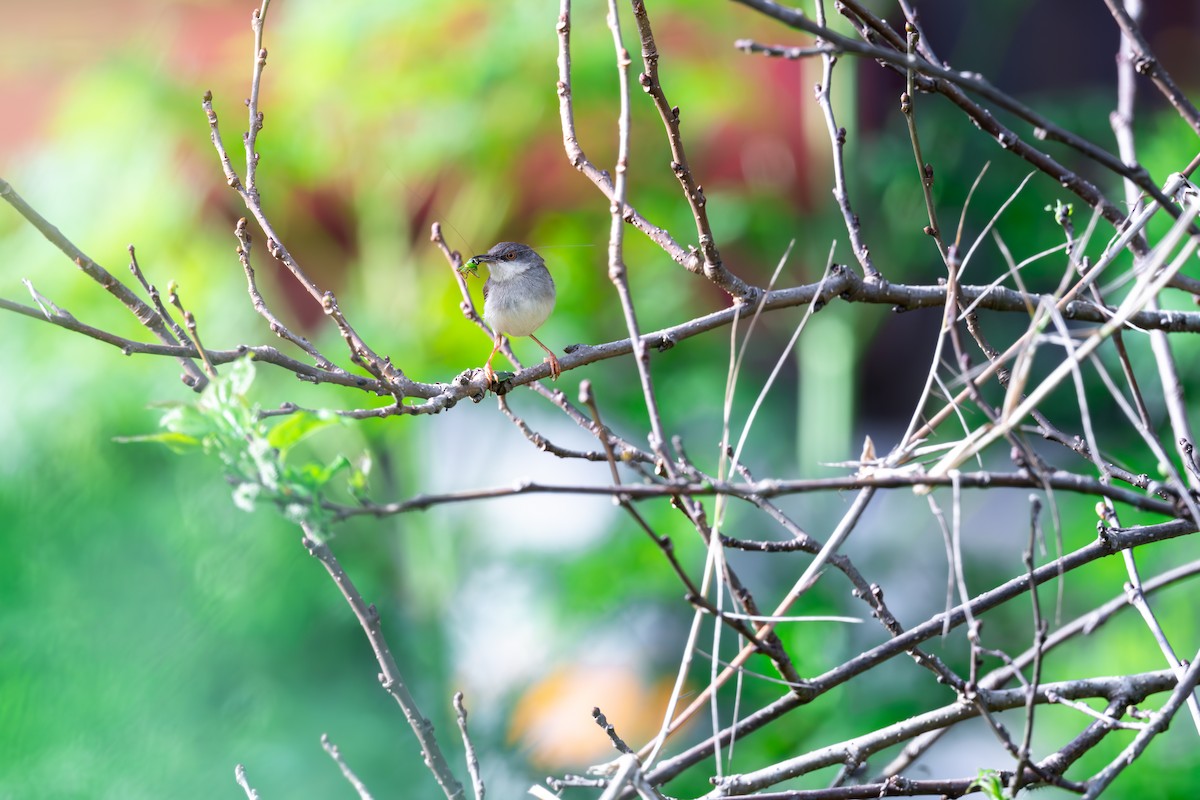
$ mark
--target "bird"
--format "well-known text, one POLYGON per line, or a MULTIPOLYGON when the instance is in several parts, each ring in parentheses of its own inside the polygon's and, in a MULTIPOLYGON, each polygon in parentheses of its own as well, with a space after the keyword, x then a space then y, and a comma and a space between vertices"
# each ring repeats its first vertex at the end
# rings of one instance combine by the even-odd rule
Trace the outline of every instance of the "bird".
POLYGON ((483 254, 474 256, 463 265, 461 271, 470 271, 476 274, 478 265, 487 264, 490 274, 483 287, 484 301, 483 319, 494 333, 494 346, 483 370, 490 384, 498 380, 490 364, 506 336, 528 336, 549 354, 544 362, 549 364, 552 379, 556 381, 561 374, 561 367, 554 353, 533 334, 547 319, 554 309, 556 297, 555 285, 542 257, 528 245, 514 242, 500 242, 483 254))

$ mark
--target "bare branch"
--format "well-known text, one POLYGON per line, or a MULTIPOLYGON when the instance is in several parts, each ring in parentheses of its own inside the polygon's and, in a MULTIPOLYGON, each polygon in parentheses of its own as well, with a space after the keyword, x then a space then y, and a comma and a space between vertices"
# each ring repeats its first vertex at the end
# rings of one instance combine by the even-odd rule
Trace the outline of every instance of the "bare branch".
POLYGON ((1149 723, 1121 753, 1108 764, 1105 768, 1087 783, 1087 790, 1084 794, 1084 800, 1093 800, 1099 796, 1125 768, 1134 762, 1156 736, 1166 730, 1175 714, 1194 696, 1194 690, 1200 677, 1200 652, 1193 659, 1187 670, 1179 679, 1168 701, 1151 719, 1149 723))
POLYGON ((259 793, 254 789, 250 785, 243 765, 239 764, 235 768, 235 778, 239 786, 243 789, 247 796, 248 800, 259 800, 259 793))
MULTIPOLYGON (((611 202, 615 202, 615 188, 610 176, 592 163, 585 155, 577 135, 574 120, 570 51, 571 11, 570 0, 560 0, 560 12, 556 29, 559 36, 559 53, 558 57, 559 77, 557 85, 565 151, 570 164, 590 179, 611 202)), ((661 247, 671 258, 691 272, 699 274, 703 272, 703 260, 699 251, 693 248, 685 249, 665 230, 650 223, 630 204, 623 202, 622 218, 639 230, 661 247)), ((734 298, 751 298, 755 292, 754 288, 727 272, 715 274, 725 282, 719 285, 734 298)))
POLYGON ((432 723, 422 715, 406 685, 382 632, 380 617, 374 605, 367 605, 328 546, 311 526, 305 523, 302 544, 312 556, 321 562, 351 608, 366 636, 381 670, 379 677, 383 688, 396 700, 420 745, 426 764, 434 775, 448 800, 465 800, 465 790, 452 773, 435 738, 432 723))
POLYGON ((337 746, 330 741, 327 734, 322 733, 320 742, 322 747, 331 758, 338 766, 347 782, 353 787, 361 800, 372 800, 372 796, 365 785, 349 767, 342 757, 337 746))
MULTIPOLYGON (((864 736, 779 762, 764 770, 727 777, 708 798, 716 798, 756 791, 821 768, 842 763, 849 757, 863 759, 880 750, 918 734, 946 727, 979 715, 979 709, 971 703, 956 703, 880 729, 864 736)), ((1124 678, 1092 678, 1048 684, 1037 689, 1034 695, 1035 702, 1043 704, 1053 702, 1049 697, 1122 699, 1130 703, 1140 702, 1154 693, 1172 690, 1176 685, 1175 677, 1168 669, 1124 678)), ((1026 689, 990 691, 982 701, 987 710, 994 712, 1022 707, 1026 702, 1026 689)), ((1019 775, 1024 781, 1038 781, 1036 771, 1019 775)))
POLYGON ((480 771, 480 766, 474 745, 468 733, 467 719, 468 715, 464 703, 463 693, 459 691, 453 696, 453 704, 464 746, 468 772, 471 778, 475 800, 484 800, 486 792, 480 771))
MULTIPOLYGON (((166 347, 178 346, 178 341, 162 317, 105 269, 87 256, 20 196, 7 181, 0 179, 0 198, 6 202, 40 232, 46 240, 58 248, 84 273, 115 297, 134 314, 135 318, 144 326, 166 347)), ((198 392, 207 384, 207 377, 188 355, 177 356, 184 371, 183 382, 198 392)), ((12 310, 18 310, 11 304, 4 306, 12 310)))

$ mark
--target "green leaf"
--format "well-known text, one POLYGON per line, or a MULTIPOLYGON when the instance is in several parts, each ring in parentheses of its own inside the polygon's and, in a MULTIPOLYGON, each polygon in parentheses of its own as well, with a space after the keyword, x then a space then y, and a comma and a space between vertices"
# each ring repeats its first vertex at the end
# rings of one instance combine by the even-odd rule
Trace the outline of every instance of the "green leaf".
POLYGON ((327 483, 335 477, 338 473, 351 468, 351 463, 346 456, 339 454, 322 470, 321 475, 323 483, 327 483))
POLYGON ((159 422, 165 432, 118 439, 125 442, 144 441, 164 444, 177 452, 199 449, 219 457, 234 485, 233 502, 239 508, 250 512, 261 500, 270 503, 286 518, 294 522, 302 522, 313 530, 326 531, 329 517, 321 506, 323 489, 341 472, 349 471, 351 490, 365 491, 369 456, 357 470, 345 456, 339 455, 326 465, 311 462, 296 467, 285 463, 289 449, 318 430, 343 422, 343 418, 331 412, 297 412, 269 426, 259 416, 257 407, 246 397, 254 379, 254 366, 248 358, 237 362, 222 376, 214 380, 194 404, 168 404, 159 422))
POLYGON ((313 489, 320 490, 339 472, 351 466, 349 460, 344 455, 338 455, 333 461, 323 467, 314 463, 305 464, 300 470, 299 476, 303 478, 305 484, 313 489))
POLYGON ((994 770, 981 770, 968 789, 979 789, 988 800, 1008 800, 1008 795, 998 773, 994 770))
POLYGON ((173 432, 164 432, 163 433, 120 437, 114 437, 114 441, 121 443, 131 443, 146 442, 159 443, 165 445, 177 454, 192 452, 202 447, 202 441, 196 437, 181 433, 173 432))
POLYGON ((167 409, 159 421, 160 426, 173 433, 189 436, 198 440, 215 432, 216 428, 211 419, 195 406, 179 404, 167 409))
POLYGON ((267 435, 267 441, 274 447, 279 449, 284 455, 294 445, 316 432, 330 426, 338 424, 342 419, 336 415, 328 412, 299 412, 289 416, 271 428, 267 435))
POLYGON ((357 466, 352 468, 347 478, 348 491, 356 499, 361 500, 365 498, 369 490, 368 479, 373 463, 370 453, 365 451, 360 458, 357 466))

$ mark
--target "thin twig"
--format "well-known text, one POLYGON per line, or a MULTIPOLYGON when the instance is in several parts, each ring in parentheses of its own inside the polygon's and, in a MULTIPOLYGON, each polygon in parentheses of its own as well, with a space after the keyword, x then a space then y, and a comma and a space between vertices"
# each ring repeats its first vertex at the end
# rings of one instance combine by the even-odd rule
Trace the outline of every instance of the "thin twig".
POLYGON ((1180 89, 1158 59, 1154 55, 1135 21, 1137 14, 1130 14, 1122 0, 1103 0, 1121 29, 1123 38, 1131 44, 1134 70, 1140 74, 1147 75, 1167 100, 1173 105, 1180 115, 1192 128, 1195 132, 1200 133, 1200 112, 1180 89))
POLYGON ((432 723, 422 715, 401 674, 382 631, 380 616, 375 606, 366 603, 334 555, 328 545, 308 523, 303 523, 304 533, 302 544, 311 555, 322 563, 354 613, 366 636, 381 670, 380 680, 383 687, 399 705, 419 744, 426 763, 448 800, 465 800, 465 789, 452 773, 435 738, 432 723))
POLYGON ((606 734, 619 753, 626 754, 630 754, 634 752, 630 747, 619 735, 616 731, 615 726, 609 723, 606 717, 599 707, 594 707, 592 711, 592 716, 594 721, 606 734))
POLYGON ((480 771, 480 766, 476 750, 469 734, 467 722, 468 714, 465 706, 463 693, 459 690, 453 697, 453 704, 464 746, 467 769, 471 779, 475 800, 485 800, 486 789, 480 771))
MULTIPOLYGON (((70 241, 62 232, 28 204, 7 181, 0 179, 0 197, 30 223, 49 242, 59 249, 83 272, 120 301, 151 334, 167 348, 180 347, 177 339, 164 319, 103 267, 91 259, 70 241)), ((191 359, 199 353, 192 349, 187 352, 173 352, 184 371, 183 382, 198 392, 207 385, 208 379, 204 371, 191 359)), ((4 307, 14 311, 23 308, 4 300, 4 307)), ((46 317, 50 321, 65 327, 65 319, 46 317)), ((31 316, 42 316, 35 311, 31 316)), ((114 341, 121 337, 111 336, 114 341)))
MULTIPOLYGON (((577 136, 574 120, 570 49, 571 11, 571 0, 560 0, 560 11, 556 29, 559 37, 557 90, 565 153, 571 165, 582 173, 612 202, 616 202, 615 184, 607 172, 601 170, 587 158, 577 136)), ((675 261, 692 273, 704 274, 704 262, 700 252, 694 249, 686 249, 673 239, 667 231, 651 223, 627 202, 622 201, 622 218, 639 230, 659 246, 675 261)), ((757 293, 756 289, 724 268, 709 275, 717 280, 717 285, 731 296, 740 299, 752 299, 757 293)))
POLYGON ((1200 678, 1200 653, 1197 653, 1187 670, 1179 679, 1167 703, 1154 715, 1146 726, 1123 751, 1087 783, 1087 789, 1082 800, 1096 800, 1125 768, 1136 761, 1154 737, 1166 730, 1175 714, 1194 696, 1194 690, 1200 678))
MULTIPOLYGON (((968 609, 977 616, 1047 582, 1115 552, 1190 533, 1193 529, 1182 521, 1177 520, 1159 525, 1123 530, 1105 529, 1100 539, 1034 570, 1032 574, 1024 573, 977 596, 967 604, 936 615, 905 632, 804 683, 801 688, 793 688, 789 693, 721 731, 716 735, 659 764, 647 777, 657 785, 665 782, 697 762, 711 756, 715 738, 727 743, 735 735, 739 738, 757 730, 837 686, 891 658, 906 652, 922 642, 965 623, 968 609)), ((1017 690, 1023 699, 1023 690, 1017 690)))
MULTIPOLYGON (((333 512, 337 520, 358 516, 383 517, 423 510, 440 505, 529 494, 567 494, 613 496, 627 495, 631 500, 640 500, 723 494, 752 501, 804 493, 874 489, 911 488, 921 486, 950 486, 953 480, 949 475, 933 476, 919 470, 893 470, 877 469, 864 474, 837 477, 787 480, 769 479, 750 484, 710 480, 700 483, 681 481, 616 485, 552 484, 523 480, 515 484, 414 496, 405 500, 359 507, 327 502, 323 506, 333 512)), ((1072 472, 1053 470, 1036 476, 1022 470, 1014 472, 982 471, 959 473, 957 480, 963 488, 1005 488, 1040 489, 1048 487, 1056 490, 1108 498, 1135 508, 1173 518, 1178 515, 1178 501, 1159 499, 1072 472)), ((1158 490, 1161 485, 1151 484, 1148 489, 1158 490)))
MULTIPOLYGON (((940 92, 966 113, 975 124, 1006 150, 1022 158, 1054 179, 1100 213, 1116 227, 1126 220, 1122 209, 1105 197, 1095 185, 1069 169, 1047 154, 1030 145, 988 111, 969 99, 960 84, 1013 113, 1029 112, 1026 108, 997 90, 976 74, 958 72, 931 62, 915 53, 907 53, 902 40, 890 48, 862 42, 818 25, 798 10, 767 0, 736 0, 742 4, 793 27, 819 37, 845 52, 876 59, 902 70, 912 70, 922 75, 921 90, 940 92)), ((1122 176, 1135 180, 1153 196, 1158 194, 1157 188, 1152 186, 1144 169, 1131 169, 1111 155, 1072 134, 1060 139, 1122 176)), ((1037 133, 1047 138, 1063 130, 1042 119, 1043 124, 1034 126, 1037 133)), ((843 4, 859 13, 860 4, 848 0, 843 4)))
MULTIPOLYGON (((1077 617, 1057 630, 1047 638, 1041 648, 1042 655, 1078 637, 1091 634, 1115 615, 1131 607, 1127 594, 1123 593, 1094 609, 1077 617)), ((899 775, 932 746, 948 730, 944 729, 925 734, 907 745, 897 757, 880 771, 879 776, 883 778, 899 775)), ((1020 677, 1019 670, 1033 663, 1038 654, 1036 647, 1031 647, 1002 667, 994 670, 980 680, 979 685, 986 689, 1002 688, 1009 681, 1020 677)), ((1145 582, 1143 589, 1147 594, 1170 586, 1180 581, 1200 575, 1200 561, 1193 561, 1163 573, 1145 582)))
POLYGON ((238 784, 245 792, 248 800, 259 800, 259 792, 250 786, 243 764, 237 764, 235 768, 235 779, 238 784))
MULTIPOLYGON (((910 68, 906 72, 906 90, 900 97, 900 109, 906 123, 918 169, 922 191, 929 223, 924 232, 933 238, 944 261, 947 256, 947 247, 939 224, 932 192, 934 181, 934 167, 924 160, 917 127, 914 108, 916 88, 914 71, 910 68)), ((913 27, 907 31, 907 45, 910 58, 915 58, 915 52, 919 40, 917 30, 913 27)))
POLYGON ((322 354, 304 337, 294 333, 277 318, 267 305, 258 289, 254 270, 251 264, 252 238, 248 230, 245 217, 238 220, 235 226, 235 235, 239 244, 236 252, 247 279, 247 290, 254 308, 267 322, 271 331, 281 338, 294 344, 312 357, 316 365, 323 370, 335 372, 343 372, 340 368, 322 354))
POLYGON ((337 746, 330 741, 327 734, 323 733, 320 740, 322 747, 325 751, 338 766, 346 780, 355 790, 361 800, 372 800, 372 796, 366 786, 350 768, 342 757, 337 746))
MULTIPOLYGON (((644 0, 631 0, 634 17, 641 41, 641 53, 646 70, 637 78, 643 89, 652 99, 666 130, 668 142, 672 155, 671 168, 680 184, 696 225, 700 253, 703 260, 703 273, 718 286, 728 282, 728 272, 721 259, 708 217, 707 200, 702 187, 695 179, 685 152, 680 122, 680 109, 669 104, 659 78, 659 52, 653 33, 644 0)), ((624 203, 623 189, 618 195, 618 202, 624 203)), ((618 183, 620 178, 618 166, 618 183)))
MULTIPOLYGON (((852 251, 868 283, 879 281, 882 277, 872 260, 869 249, 863 237, 860 219, 853 209, 847 187, 844 159, 844 154, 847 137, 847 129, 838 126, 832 103, 832 91, 833 71, 837 61, 837 55, 831 51, 822 55, 823 71, 822 80, 815 88, 816 100, 825 120, 831 143, 834 184, 832 191, 845 223, 852 251)), ((817 23, 824 27, 826 23, 823 0, 817 4, 817 23)), ((818 46, 822 45, 818 38, 818 46)))
POLYGON ((147 280, 138 263, 134 246, 132 244, 127 247, 130 254, 130 270, 150 297, 154 307, 162 320, 171 330, 182 344, 187 345, 192 344, 184 328, 176 322, 166 307, 156 286, 147 280))
POLYGON ((353 362, 363 367, 388 388, 398 406, 406 395, 412 382, 387 359, 380 357, 359 335, 342 312, 332 292, 323 290, 307 275, 282 242, 263 208, 255 180, 259 157, 256 146, 258 132, 262 129, 264 116, 259 107, 259 91, 267 54, 262 45, 263 28, 269 0, 263 0, 263 6, 252 13, 252 28, 254 32, 254 60, 251 79, 251 95, 247 102, 250 123, 243 137, 246 159, 246 184, 239 179, 221 137, 218 119, 213 107, 211 91, 205 93, 202 104, 210 129, 210 137, 222 166, 229 186, 235 190, 266 236, 268 252, 284 266, 307 293, 320 304, 323 311, 334 323, 346 344, 353 362))
POLYGON ((666 440, 649 366, 648 348, 641 336, 629 286, 624 258, 623 224, 631 134, 631 120, 629 77, 630 55, 623 45, 616 0, 609 0, 607 21, 613 37, 620 93, 620 109, 618 121, 618 152, 613 189, 608 257, 608 275, 617 292, 632 345, 633 354, 642 388, 643 396, 651 427, 651 448, 659 458, 661 467, 673 478, 673 469, 665 453, 666 440))
MULTIPOLYGON (((718 789, 705 798, 729 797, 760 790, 785 780, 807 774, 817 769, 843 763, 851 753, 857 758, 864 758, 897 742, 928 731, 935 730, 978 716, 980 712, 974 704, 955 703, 876 730, 863 736, 800 756, 782 760, 762 770, 731 776, 718 784, 718 789)), ((1036 703, 1051 703, 1050 695, 1072 699, 1121 697, 1126 701, 1140 702, 1153 694, 1177 688, 1175 676, 1168 670, 1138 674, 1131 682, 1123 677, 1102 677, 1047 684, 1039 688, 1034 695, 1036 703), (1132 699, 1128 693, 1132 690, 1136 699, 1132 699)), ((1027 701, 1026 689, 990 691, 982 700, 988 711, 995 712, 1023 707, 1027 701)), ((1037 772, 1032 770, 1022 775, 1022 786, 1038 779, 1037 772)))
MULTIPOLYGON (((1024 732, 1018 755, 1017 765, 1013 772, 1013 777, 1009 784, 1010 793, 1016 798, 1025 774, 1025 768, 1029 762, 1034 723, 1034 718, 1041 675, 1042 662, 1047 636, 1047 623, 1042 617, 1038 591, 1031 591, 1030 595, 1034 640, 1031 650, 1033 657, 1031 674, 1026 691, 1027 695, 1024 732)), ((1024 559, 1027 573, 1031 575, 1034 569, 1036 545, 1040 538, 1039 534, 1041 502, 1035 495, 1030 497, 1030 530, 1028 547, 1024 554, 1024 559)))

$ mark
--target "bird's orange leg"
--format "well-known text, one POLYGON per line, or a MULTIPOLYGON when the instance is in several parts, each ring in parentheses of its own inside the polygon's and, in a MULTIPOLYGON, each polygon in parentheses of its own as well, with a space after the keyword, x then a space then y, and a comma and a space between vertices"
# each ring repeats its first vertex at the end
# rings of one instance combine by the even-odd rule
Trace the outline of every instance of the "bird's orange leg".
POLYGON ((503 338, 502 334, 496 333, 494 341, 494 346, 484 368, 485 376, 490 384, 497 382, 496 375, 491 366, 492 360, 502 344, 503 338))
POLYGON ((532 334, 530 334, 530 338, 546 351, 549 357, 543 360, 550 366, 552 380, 557 380, 560 376, 562 371, 557 358, 554 353, 532 334))

